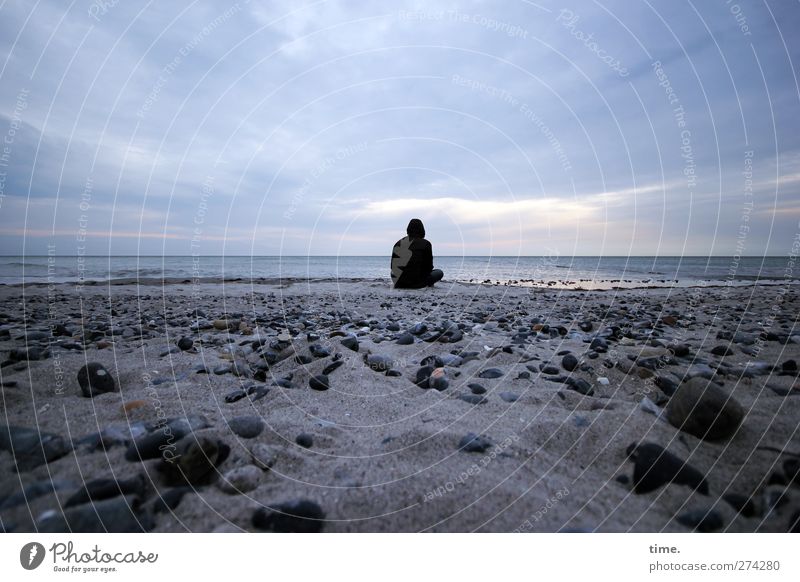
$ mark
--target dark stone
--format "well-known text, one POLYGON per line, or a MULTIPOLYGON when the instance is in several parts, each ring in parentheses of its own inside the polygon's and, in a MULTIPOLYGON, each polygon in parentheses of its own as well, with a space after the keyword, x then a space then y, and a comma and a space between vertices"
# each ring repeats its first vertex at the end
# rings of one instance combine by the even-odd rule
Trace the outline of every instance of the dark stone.
POLYGON ((213 481, 218 473, 217 468, 226 460, 230 453, 230 447, 222 441, 212 439, 208 437, 191 434, 186 436, 176 443, 174 456, 164 456, 157 466, 157 470, 162 474, 167 484, 172 485, 191 485, 195 486, 206 485, 213 481))
POLYGON ((256 437, 262 433, 265 427, 265 422, 258 416, 251 415, 247 416, 241 416, 231 419, 228 423, 229 429, 239 437, 248 439, 256 437))
POLYGON ((757 509, 752 497, 735 493, 727 493, 721 497, 725 501, 739 513, 745 517, 756 517, 758 513, 757 509))
POLYGON ((103 393, 114 392, 117 388, 113 377, 103 365, 97 362, 93 362, 83 366, 79 371, 77 375, 77 379, 84 397, 93 397, 103 393))
POLYGON ((634 443, 627 448, 627 454, 634 462, 633 489, 635 493, 640 494, 651 492, 670 482, 689 486, 707 496, 709 492, 708 483, 699 471, 662 447, 653 443, 638 444, 634 443))
POLYGON ((500 398, 506 402, 511 403, 515 402, 519 399, 519 395, 512 392, 504 391, 499 393, 500 398))
POLYGON ((727 346, 723 345, 713 347, 710 351, 713 355, 724 357, 727 356, 734 355, 734 351, 727 346))
POLYGON ((666 408, 666 417, 673 426, 696 437, 709 440, 719 440, 733 436, 744 418, 744 409, 726 391, 705 379, 697 377, 682 384, 672 396, 666 408))
POLYGON ((690 348, 685 344, 675 344, 668 347, 676 357, 686 357, 690 355, 690 348))
POLYGON ((561 365, 565 370, 569 371, 573 371, 578 365, 578 359, 572 354, 566 354, 562 359, 561 365))
POLYGON ((560 369, 558 367, 551 365, 542 365, 540 368, 541 373, 548 375, 557 375, 560 373, 560 369))
POLYGON ((409 333, 410 333, 414 335, 420 335, 426 332, 428 328, 427 327, 424 323, 416 323, 410 330, 409 328, 409 333))
POLYGON ((299 354, 295 356, 295 361, 297 364, 304 365, 310 364, 313 360, 311 356, 303 354, 299 354))
POLYGON ((420 363, 421 366, 430 366, 434 368, 439 368, 444 366, 445 364, 441 357, 437 355, 431 355, 424 358, 420 363))
POLYGON ((47 478, 30 484, 18 491, 4 498, 0 499, 0 510, 5 510, 25 504, 29 504, 35 499, 56 492, 74 488, 75 485, 71 481, 47 478))
POLYGON ((341 339, 341 343, 343 346, 353 351, 358 352, 359 350, 359 344, 358 340, 356 336, 351 334, 341 339))
POLYGON ((488 400, 484 396, 470 393, 471 394, 462 394, 458 395, 458 399, 473 405, 485 404, 488 400))
POLYGON ((313 445, 313 436, 308 433, 301 433, 296 437, 295 441, 297 444, 305 448, 311 448, 313 445))
POLYGON ((428 387, 440 391, 445 391, 449 386, 449 382, 445 369, 440 367, 434 369, 428 379, 428 387))
POLYGON ((798 371, 798 366, 796 361, 792 359, 784 361, 781 367, 782 371, 789 373, 798 371))
POLYGON ((177 508, 185 495, 195 491, 193 487, 185 486, 169 489, 158 497, 153 504, 153 512, 156 513, 169 512, 177 508))
POLYGON ((689 510, 677 516, 676 521, 681 524, 694 530, 705 533, 716 531, 720 529, 724 526, 724 521, 721 515, 715 510, 707 510, 702 509, 698 510, 689 510))
POLYGON ((465 452, 471 452, 482 453, 489 449, 494 443, 486 437, 470 432, 461 439, 459 443, 459 449, 465 452))
POLYGON ((365 357, 365 364, 371 369, 375 371, 384 372, 392 368, 396 362, 390 357, 377 354, 370 354, 365 357))
POLYGON ((149 531, 154 525, 152 518, 146 513, 139 510, 139 501, 134 497, 117 497, 74 507, 47 517, 37 523, 36 528, 39 533, 136 533, 149 531))
POLYGON ((312 344, 309 346, 309 350, 312 356, 316 358, 321 358, 330 356, 331 352, 327 347, 321 346, 318 344, 312 344))
POLYGON ((481 385, 476 383, 469 383, 468 386, 473 394, 482 394, 486 393, 486 389, 481 385))
POLYGON ((325 374, 322 374, 311 377, 309 380, 309 385, 311 389, 319 391, 324 391, 329 389, 330 385, 328 376, 325 374))
POLYGON ((248 392, 242 388, 238 388, 227 394, 224 398, 225 403, 234 403, 246 397, 248 392))
POLYGON ((606 340, 600 337, 595 337, 590 344, 590 349, 591 349, 599 353, 606 353, 608 346, 606 340))
POLYGON ((590 396, 594 395, 594 390, 590 383, 582 378, 566 377, 564 381, 570 388, 579 393, 583 395, 590 396))
POLYGON ((479 378, 486 379, 495 379, 504 376, 504 372, 497 368, 489 368, 481 371, 478 375, 479 378))
POLYGON ((216 375, 223 375, 231 372, 232 370, 232 366, 228 364, 223 364, 213 368, 212 372, 216 375))
POLYGON ((337 360, 332 362, 323 369, 322 374, 326 376, 330 374, 344 364, 344 360, 337 360))
POLYGON ((800 459, 794 458, 789 458, 784 461, 783 466, 783 471, 788 483, 800 485, 800 459))
POLYGON ((323 529, 325 522, 325 514, 321 508, 316 502, 305 499, 300 499, 281 503, 265 508, 259 508, 254 514, 252 520, 253 526, 260 530, 282 533, 318 533, 323 529))
POLYGON ((666 376, 657 376, 654 380, 655 385, 667 396, 672 396, 678 388, 678 383, 670 378, 666 376))
POLYGON ((421 388, 428 389, 429 387, 429 379, 434 369, 432 366, 424 366, 417 370, 415 384, 421 388))
POLYGON ((396 343, 399 345, 410 345, 414 343, 414 338, 412 334, 407 332, 402 334, 398 337, 396 343))
POLYGON ((146 482, 143 475, 139 475, 130 479, 122 480, 118 481, 112 478, 106 478, 96 479, 88 482, 78 491, 67 499, 63 506, 66 508, 84 504, 93 501, 93 502, 116 497, 120 495, 130 495, 138 497, 143 497, 146 487, 146 482))
POLYGON ((391 370, 387 370, 386 375, 388 377, 401 377, 402 373, 398 370, 390 369, 391 370))
POLYGON ((71 444, 65 439, 58 435, 24 427, 0 425, 0 450, 5 450, 12 454, 18 472, 28 471, 40 465, 48 463, 64 456, 72 450, 71 444))
POLYGON ((188 337, 183 337, 177 341, 177 346, 180 350, 184 351, 188 350, 192 348, 194 343, 192 339, 188 337))

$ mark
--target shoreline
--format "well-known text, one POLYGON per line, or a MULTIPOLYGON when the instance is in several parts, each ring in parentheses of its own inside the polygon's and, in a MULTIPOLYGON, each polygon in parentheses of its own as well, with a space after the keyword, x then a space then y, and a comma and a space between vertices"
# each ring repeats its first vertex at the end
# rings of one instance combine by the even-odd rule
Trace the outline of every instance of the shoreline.
MULTIPOLYGON (((499 287, 585 291, 612 291, 646 289, 747 288, 758 287, 795 286, 800 285, 800 278, 786 279, 775 278, 769 279, 747 276, 729 280, 712 279, 706 280, 656 280, 661 284, 653 284, 653 279, 642 280, 624 279, 533 280, 519 279, 507 281, 491 280, 478 281, 472 280, 444 280, 437 285, 446 287, 451 285, 499 287)), ((210 277, 189 278, 183 277, 122 277, 111 279, 98 279, 0 283, 0 288, 36 288, 52 286, 79 287, 203 285, 222 285, 237 284, 255 286, 259 285, 285 286, 335 283, 347 285, 361 283, 391 285, 391 278, 353 277, 349 278, 321 277, 317 278, 295 277, 280 278, 276 277, 252 278, 234 277, 230 278, 210 277)))

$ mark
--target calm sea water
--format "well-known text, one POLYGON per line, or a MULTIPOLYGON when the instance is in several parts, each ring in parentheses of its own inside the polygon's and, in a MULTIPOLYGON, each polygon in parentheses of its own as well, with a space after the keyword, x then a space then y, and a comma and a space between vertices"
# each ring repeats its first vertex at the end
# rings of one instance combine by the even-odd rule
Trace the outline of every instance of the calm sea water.
MULTIPOLYGON (((555 286, 561 288, 596 288, 652 286, 684 286, 718 284, 749 285, 756 281, 766 283, 787 281, 787 257, 636 257, 502 257, 470 256, 466 257, 435 257, 435 266, 445 271, 445 281, 506 283, 555 286)), ((128 278, 139 279, 241 279, 245 280, 274 279, 328 280, 373 279, 389 281, 389 257, 343 256, 339 257, 267 256, 256 257, 126 256, 100 257, 48 256, 0 257, 0 284, 90 281, 128 278)))

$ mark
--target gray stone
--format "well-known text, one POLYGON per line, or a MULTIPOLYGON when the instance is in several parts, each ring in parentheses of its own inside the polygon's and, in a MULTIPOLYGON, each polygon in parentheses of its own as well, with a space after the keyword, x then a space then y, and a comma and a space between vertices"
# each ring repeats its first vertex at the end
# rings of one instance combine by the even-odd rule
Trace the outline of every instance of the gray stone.
POLYGON ((241 416, 231 419, 228 423, 230 429, 239 437, 248 439, 256 437, 262 433, 265 427, 265 424, 261 417, 253 415, 249 415, 247 416, 241 416))
POLYGON ((666 408, 667 419, 675 427, 699 438, 710 440, 726 439, 734 435, 744 418, 744 410, 738 402, 723 389, 702 378, 694 378, 680 385, 671 398, 666 408))
POLYGON ((80 369, 77 375, 77 379, 84 397, 91 398, 100 394, 116 391, 116 384, 113 377, 103 365, 97 362, 93 362, 85 365, 80 369))
POLYGON ((250 492, 258 487, 262 470, 253 465, 245 465, 245 466, 234 468, 226 472, 218 483, 219 489, 228 494, 237 494, 250 492))

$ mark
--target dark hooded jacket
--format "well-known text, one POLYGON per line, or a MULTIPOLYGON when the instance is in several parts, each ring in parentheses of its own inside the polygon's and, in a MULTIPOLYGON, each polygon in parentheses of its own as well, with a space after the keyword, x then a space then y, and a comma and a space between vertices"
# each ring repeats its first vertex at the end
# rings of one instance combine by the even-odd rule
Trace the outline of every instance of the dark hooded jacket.
POLYGON ((416 289, 426 287, 428 277, 433 269, 432 245, 424 238, 425 232, 422 222, 418 219, 411 219, 407 229, 407 236, 400 240, 394 245, 391 263, 392 277, 395 288, 405 288, 416 289))

